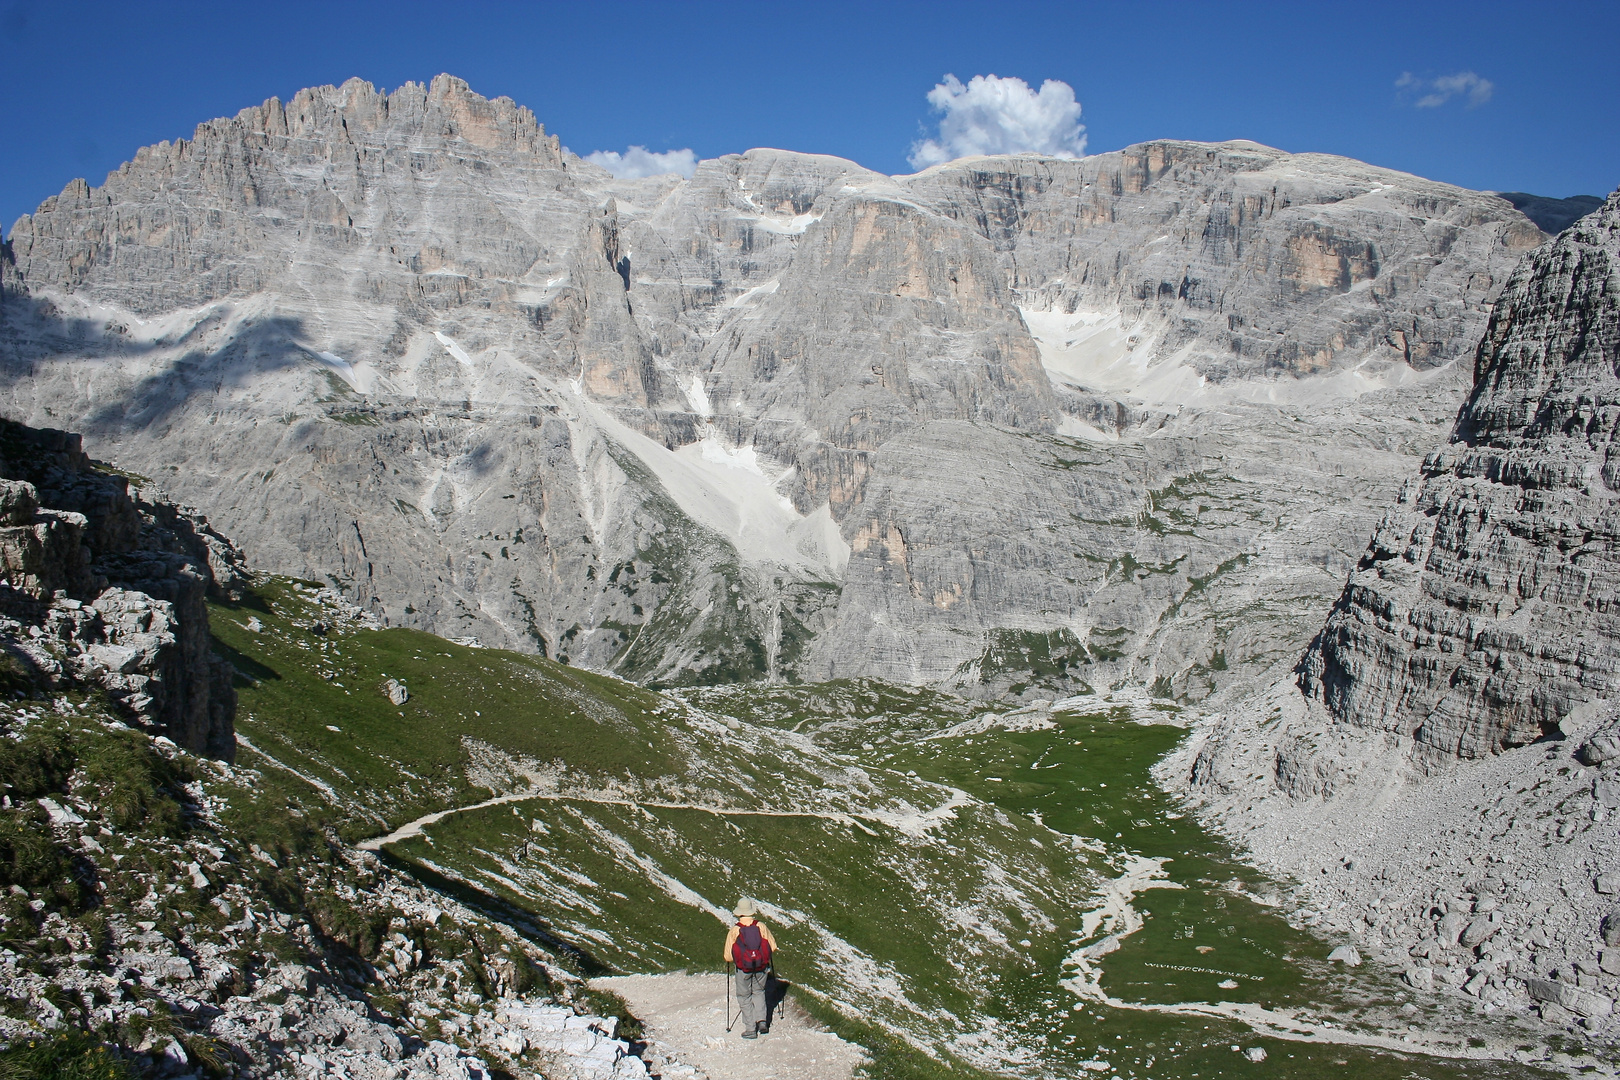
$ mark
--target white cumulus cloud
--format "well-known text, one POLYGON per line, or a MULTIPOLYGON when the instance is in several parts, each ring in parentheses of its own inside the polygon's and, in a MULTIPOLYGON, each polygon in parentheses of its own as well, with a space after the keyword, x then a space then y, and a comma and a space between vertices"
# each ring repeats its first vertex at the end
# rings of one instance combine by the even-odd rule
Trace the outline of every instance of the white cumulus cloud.
POLYGON ((965 84, 950 74, 926 96, 930 104, 941 116, 937 137, 914 142, 907 160, 918 170, 964 156, 1033 153, 1062 158, 1083 157, 1087 138, 1079 121, 1081 107, 1068 83, 1047 79, 1037 92, 1020 78, 978 75, 965 84))
POLYGON ((596 151, 586 156, 585 160, 604 168, 618 178, 631 179, 674 173, 689 178, 693 174, 697 160, 695 153, 690 148, 653 153, 643 146, 631 146, 622 154, 612 151, 596 151))
POLYGON ((1394 82, 1401 100, 1411 102, 1416 108, 1437 108, 1455 98, 1466 99, 1468 108, 1478 107, 1491 99, 1494 89, 1493 83, 1472 71, 1464 71, 1431 79, 1420 78, 1406 71, 1394 82))

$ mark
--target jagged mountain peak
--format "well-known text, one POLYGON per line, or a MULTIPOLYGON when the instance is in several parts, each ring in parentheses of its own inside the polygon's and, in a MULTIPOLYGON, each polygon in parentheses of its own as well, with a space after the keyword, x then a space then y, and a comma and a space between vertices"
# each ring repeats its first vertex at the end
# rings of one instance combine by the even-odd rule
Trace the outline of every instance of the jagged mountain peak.
POLYGON ((1346 466, 1325 446, 1289 484, 1322 491, 1353 487, 1356 512, 1305 542, 1314 564, 1343 565, 1374 499, 1429 431, 1430 401, 1458 392, 1454 361, 1468 351, 1515 256, 1542 235, 1501 199, 1321 155, 1292 155, 1253 144, 1162 140, 1078 160, 1018 156, 957 162, 908 177, 886 177, 839 158, 766 149, 701 162, 691 180, 620 181, 564 152, 527 110, 445 77, 385 94, 360 81, 309 90, 200 127, 198 140, 145 150, 93 193, 80 185, 18 223, 4 275, 8 370, 32 372, 9 399, 18 416, 65 415, 136 470, 165 470, 266 568, 331 579, 382 618, 662 680, 850 673, 929 681, 998 680, 1006 640, 1051 639, 1068 684, 1135 679, 1200 694, 1271 647, 1238 659, 1225 613, 1179 628, 1207 573, 1274 549, 1239 518, 1145 535, 1088 507, 1101 485, 1133 493, 1143 514, 1177 476, 1253 477, 1262 506, 1293 496, 1271 486, 1275 409, 1326 410, 1323 431, 1372 426, 1375 451, 1346 466), (1382 393, 1417 402, 1396 412, 1355 403, 1382 393), (1150 433, 1173 453, 1138 449, 1150 433), (1165 568, 1143 581, 1127 565, 1165 568))

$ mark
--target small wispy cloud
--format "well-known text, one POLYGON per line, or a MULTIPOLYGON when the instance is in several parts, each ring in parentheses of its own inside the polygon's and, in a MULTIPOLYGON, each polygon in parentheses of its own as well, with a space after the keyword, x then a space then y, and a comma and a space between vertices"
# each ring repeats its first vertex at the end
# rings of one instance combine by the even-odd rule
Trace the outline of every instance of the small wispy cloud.
POLYGON ((1399 99, 1418 108, 1437 108, 1456 98, 1466 100, 1468 109, 1480 106, 1491 100, 1495 84, 1472 71, 1464 71, 1431 79, 1420 78, 1406 71, 1395 81, 1399 99))
POLYGON ((1078 123, 1082 108, 1068 83, 1047 79, 1037 92, 1020 78, 978 75, 965 84, 950 74, 927 94, 927 101, 941 115, 937 137, 914 142, 907 160, 918 170, 965 156, 1034 153, 1063 158, 1083 157, 1086 143, 1083 125, 1078 123))
POLYGON ((604 168, 618 179, 633 179, 675 173, 688 178, 692 176, 698 159, 692 149, 682 149, 653 153, 643 146, 631 146, 622 154, 612 151, 596 151, 586 156, 585 160, 604 168))

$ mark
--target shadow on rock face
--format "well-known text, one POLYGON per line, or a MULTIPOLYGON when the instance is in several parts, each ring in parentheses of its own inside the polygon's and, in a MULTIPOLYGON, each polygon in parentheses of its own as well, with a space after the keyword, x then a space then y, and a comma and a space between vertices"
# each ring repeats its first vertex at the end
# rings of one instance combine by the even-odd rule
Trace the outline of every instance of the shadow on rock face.
POLYGON ((199 518, 170 505, 133 496, 126 476, 90 461, 77 434, 0 420, 0 476, 0 527, 0 649, 17 660, 23 690, 79 685, 100 688, 122 707, 129 719, 195 752, 230 760, 235 752, 233 668, 213 653, 206 604, 208 594, 227 595, 246 583, 240 552, 199 518))
POLYGON ((302 344, 306 327, 301 317, 275 316, 250 320, 232 328, 213 348, 203 345, 225 326, 229 309, 220 310, 187 327, 177 338, 165 334, 142 340, 116 317, 100 320, 65 314, 50 297, 33 296, 14 288, 0 293, 0 325, 5 331, 4 347, 0 349, 0 389, 25 384, 36 376, 36 361, 48 358, 55 364, 65 360, 94 364, 125 362, 194 342, 163 369, 144 376, 86 416, 81 425, 90 434, 118 434, 162 425, 192 397, 245 387, 267 373, 311 364, 311 350, 302 344))

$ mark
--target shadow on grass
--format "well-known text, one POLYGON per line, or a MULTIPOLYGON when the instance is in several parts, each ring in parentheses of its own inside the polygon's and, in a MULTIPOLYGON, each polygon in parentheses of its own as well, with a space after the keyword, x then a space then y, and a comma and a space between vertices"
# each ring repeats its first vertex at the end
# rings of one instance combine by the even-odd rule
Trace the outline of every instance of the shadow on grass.
POLYGON ((235 668, 239 680, 238 685, 252 685, 266 681, 279 681, 281 677, 279 672, 248 655, 230 646, 216 636, 211 636, 212 647, 215 654, 227 660, 235 668))
POLYGON ((556 934, 532 913, 501 897, 439 872, 423 864, 383 847, 376 852, 379 858, 393 868, 409 875, 431 890, 451 898, 497 921, 504 923, 535 942, 568 958, 586 979, 622 973, 594 957, 591 953, 556 934))

